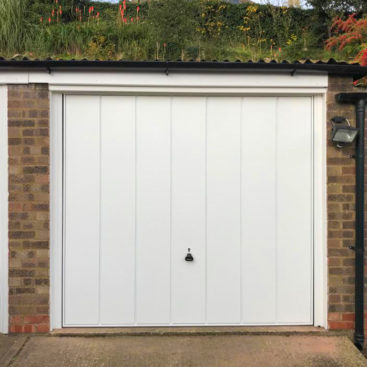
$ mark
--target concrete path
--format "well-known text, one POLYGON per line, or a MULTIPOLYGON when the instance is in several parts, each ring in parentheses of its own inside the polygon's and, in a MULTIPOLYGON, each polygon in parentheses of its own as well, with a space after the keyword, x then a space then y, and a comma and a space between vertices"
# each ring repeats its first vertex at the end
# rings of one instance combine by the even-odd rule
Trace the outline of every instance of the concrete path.
POLYGON ((122 367, 127 366, 131 367, 208 366, 284 367, 367 367, 367 362, 347 337, 304 335, 280 336, 238 335, 186 336, 174 336, 134 336, 88 337, 44 337, 38 336, 26 337, 4 337, 0 339, 0 352, 8 355, 8 359, 0 359, 0 367, 122 367), (9 360, 9 351, 16 343, 19 348, 9 360))
POLYGON ((12 362, 14 358, 21 349, 27 340, 28 338, 24 336, 9 336, 1 335, 0 333, 0 366, 3 367, 10 365, 12 362))

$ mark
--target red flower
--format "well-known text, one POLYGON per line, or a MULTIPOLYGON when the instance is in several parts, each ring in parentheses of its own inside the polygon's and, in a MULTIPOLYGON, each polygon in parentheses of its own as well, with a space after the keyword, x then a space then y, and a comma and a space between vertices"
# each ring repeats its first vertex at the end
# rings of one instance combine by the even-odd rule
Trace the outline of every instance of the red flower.
POLYGON ((43 23, 43 17, 40 17, 40 22, 43 23))
POLYGON ((363 66, 367 66, 367 47, 366 49, 362 51, 361 61, 361 65, 363 66))
POLYGON ((131 19, 131 22, 135 21, 134 20, 133 16, 131 19))
POLYGON ((51 23, 51 17, 49 17, 48 20, 49 23, 51 23))
POLYGON ((138 7, 137 5, 137 11, 139 14, 140 9, 139 5, 138 7))
POLYGON ((125 11, 126 9, 126 0, 123 0, 123 7, 125 11))
POLYGON ((52 9, 52 14, 51 12, 53 18, 54 14, 55 16, 55 11, 56 10, 52 9))

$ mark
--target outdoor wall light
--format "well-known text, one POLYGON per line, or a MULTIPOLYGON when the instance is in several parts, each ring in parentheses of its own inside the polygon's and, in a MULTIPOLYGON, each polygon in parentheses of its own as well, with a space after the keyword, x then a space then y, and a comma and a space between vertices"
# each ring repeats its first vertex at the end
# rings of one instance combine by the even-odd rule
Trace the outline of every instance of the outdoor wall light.
POLYGON ((359 129, 350 126, 349 121, 344 117, 340 116, 336 116, 331 119, 333 126, 332 125, 331 137, 332 141, 336 144, 336 146, 340 148, 347 144, 353 143, 358 134, 359 129))

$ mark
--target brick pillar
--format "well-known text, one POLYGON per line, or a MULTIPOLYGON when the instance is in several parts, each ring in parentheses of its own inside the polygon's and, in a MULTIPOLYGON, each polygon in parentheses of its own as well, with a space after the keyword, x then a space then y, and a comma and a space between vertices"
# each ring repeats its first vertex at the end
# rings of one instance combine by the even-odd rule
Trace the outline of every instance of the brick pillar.
POLYGON ((9 136, 9 304, 10 332, 47 332, 49 328, 49 104, 48 85, 25 85, 9 86, 8 98, 9 136))
POLYGON ((327 108, 328 130, 327 166, 328 216, 328 289, 329 294, 328 315, 328 321, 330 329, 354 329, 354 278, 355 272, 354 265, 355 253, 347 247, 355 244, 355 160, 347 156, 354 153, 354 146, 348 148, 338 149, 330 142, 331 117, 338 115, 347 117, 355 127, 355 105, 335 103, 335 95, 342 92, 356 92, 360 91, 352 86, 352 77, 338 77, 330 76, 329 80, 328 101, 327 108))

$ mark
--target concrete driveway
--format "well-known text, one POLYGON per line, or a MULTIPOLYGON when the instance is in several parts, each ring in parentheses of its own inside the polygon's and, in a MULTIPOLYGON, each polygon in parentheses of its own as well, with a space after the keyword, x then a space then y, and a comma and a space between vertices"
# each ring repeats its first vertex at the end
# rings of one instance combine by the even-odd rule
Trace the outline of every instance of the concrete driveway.
POLYGON ((0 336, 0 367, 7 367, 75 367, 122 367, 126 366, 135 367, 148 366, 152 367, 187 366, 207 366, 286 367, 290 366, 341 367, 358 367, 367 366, 366 360, 347 337, 337 336, 293 335, 289 336, 269 335, 217 335, 181 336, 121 336, 99 337, 60 337, 38 336, 27 337, 21 336, 0 336))

